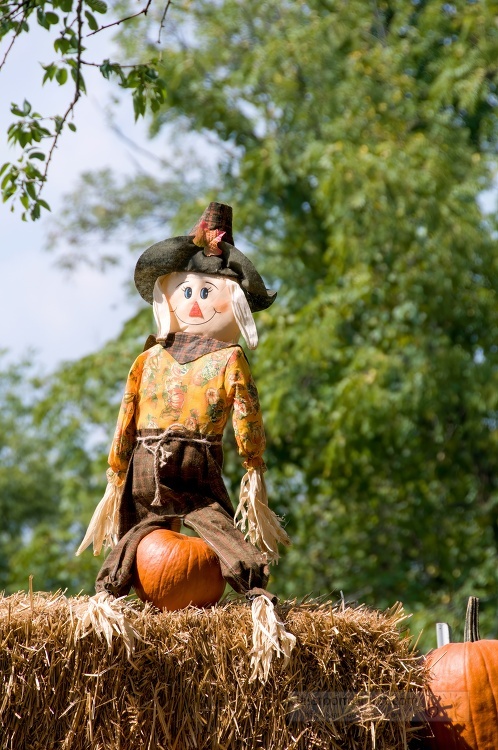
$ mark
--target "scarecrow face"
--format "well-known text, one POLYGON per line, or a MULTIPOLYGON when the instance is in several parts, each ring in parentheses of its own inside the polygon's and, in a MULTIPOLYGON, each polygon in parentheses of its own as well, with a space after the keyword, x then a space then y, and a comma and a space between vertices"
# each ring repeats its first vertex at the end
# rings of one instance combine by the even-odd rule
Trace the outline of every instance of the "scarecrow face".
POLYGON ((208 336, 223 341, 237 341, 241 334, 233 313, 231 297, 227 282, 223 277, 212 275, 205 275, 189 272, 174 272, 165 277, 161 285, 169 306, 171 318, 170 332, 180 331, 208 336))

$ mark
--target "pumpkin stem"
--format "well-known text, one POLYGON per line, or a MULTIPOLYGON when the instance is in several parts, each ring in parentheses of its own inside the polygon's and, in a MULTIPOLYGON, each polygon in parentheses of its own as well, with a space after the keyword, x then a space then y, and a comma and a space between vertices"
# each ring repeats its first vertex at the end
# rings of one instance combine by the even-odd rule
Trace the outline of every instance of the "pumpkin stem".
POLYGON ((479 598, 471 596, 469 597, 466 615, 464 637, 464 642, 474 642, 480 640, 479 627, 479 598))

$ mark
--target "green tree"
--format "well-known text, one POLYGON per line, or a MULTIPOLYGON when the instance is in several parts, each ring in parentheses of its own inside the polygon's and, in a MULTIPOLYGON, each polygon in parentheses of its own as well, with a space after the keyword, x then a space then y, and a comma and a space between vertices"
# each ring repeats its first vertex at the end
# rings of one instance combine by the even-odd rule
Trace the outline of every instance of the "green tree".
POLYGON ((42 417, 40 410, 45 390, 44 378, 35 373, 35 364, 27 361, 14 365, 4 366, 1 373, 0 404, 0 511, 2 519, 0 538, 0 590, 11 592, 27 587, 29 574, 34 576, 34 586, 43 589, 74 588, 84 576, 84 569, 74 574, 74 566, 68 563, 74 543, 71 532, 82 526, 76 520, 82 497, 91 489, 90 469, 92 462, 83 440, 83 431, 78 429, 73 419, 66 419, 57 431, 52 430, 42 417))
MULTIPOLYGON (((258 317, 263 340, 253 360, 269 436, 267 459, 273 508, 285 515, 294 544, 276 570, 274 586, 283 595, 340 592, 379 607, 400 598, 414 615, 414 629, 461 613, 468 593, 483 599, 483 629, 496 634, 497 596, 497 417, 498 249, 495 216, 480 209, 479 194, 492 188, 497 146, 497 2, 414 0, 408 3, 311 0, 307 3, 192 0, 175 9, 157 74, 168 83, 168 102, 151 119, 152 136, 165 128, 210 135, 218 150, 218 168, 210 168, 200 207, 209 199, 225 200, 235 206, 235 228, 245 249, 252 247, 269 283, 280 291, 276 305, 258 317)), ((104 211, 98 190, 80 192, 77 215, 70 208, 60 222, 107 233, 115 216, 111 206, 104 211)), ((151 53, 145 33, 122 31, 121 42, 125 56, 151 53)), ((184 202, 172 229, 189 226, 199 211, 199 202, 184 202)), ((226 474, 235 481, 235 458, 229 451, 226 474)), ((195 185, 195 170, 185 167, 184 181, 195 185)), ((169 194, 158 184, 157 197, 169 194)))
POLYGON ((121 396, 123 374, 141 350, 144 315, 143 310, 124 327, 122 338, 109 343, 102 351, 60 367, 56 373, 38 374, 35 360, 4 367, 0 373, 0 511, 2 518, 0 537, 0 589, 10 593, 27 587, 29 574, 34 576, 34 586, 40 590, 66 589, 69 594, 92 593, 96 574, 102 562, 89 553, 75 559, 75 552, 84 534, 90 515, 105 490, 106 455, 121 396))

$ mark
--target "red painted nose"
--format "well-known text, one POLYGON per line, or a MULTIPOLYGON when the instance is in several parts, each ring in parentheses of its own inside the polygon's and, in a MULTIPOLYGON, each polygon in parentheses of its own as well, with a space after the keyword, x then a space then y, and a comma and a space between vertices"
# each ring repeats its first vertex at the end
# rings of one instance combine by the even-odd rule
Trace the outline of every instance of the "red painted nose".
POLYGON ((200 308, 196 300, 193 305, 189 314, 190 317, 198 317, 202 318, 204 317, 200 308))

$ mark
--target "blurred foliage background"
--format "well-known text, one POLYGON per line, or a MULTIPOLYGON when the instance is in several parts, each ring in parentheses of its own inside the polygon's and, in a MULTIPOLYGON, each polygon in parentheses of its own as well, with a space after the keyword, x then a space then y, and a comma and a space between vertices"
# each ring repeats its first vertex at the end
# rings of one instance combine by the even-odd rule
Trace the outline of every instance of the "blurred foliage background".
MULTIPOLYGON (((112 262, 105 245, 110 238, 136 253, 154 241, 187 231, 210 199, 233 205, 235 243, 251 254, 270 287, 279 290, 276 304, 256 317, 262 343, 249 357, 260 393, 268 436, 268 479, 272 508, 284 517, 293 543, 273 572, 271 587, 280 596, 341 595, 381 608, 401 599, 410 614, 414 634, 424 628, 423 647, 435 646, 434 622, 447 620, 461 637, 466 599, 471 594, 481 597, 483 636, 498 637, 498 431, 498 241, 494 182, 498 142, 498 2, 464 0, 446 4, 437 0, 372 1, 184 0, 169 8, 158 70, 167 90, 165 103, 150 119, 151 136, 167 132, 173 147, 171 158, 162 157, 162 180, 140 174, 123 182, 108 172, 83 175, 54 226, 53 235, 69 237, 75 253, 64 262, 76 267, 90 244, 92 263, 112 262)), ((10 592, 26 586, 28 574, 34 572, 36 588, 91 592, 100 560, 72 556, 105 485, 106 458, 126 373, 152 327, 152 313, 137 304, 137 314, 104 349, 40 378, 32 361, 4 369, 0 397, 0 506, 4 521, 0 535, 0 587, 10 592)), ((150 32, 154 17, 129 23, 118 37, 123 59, 139 62, 158 48, 150 32)), ((226 435, 226 478, 235 499, 242 471, 232 436, 226 435)))

